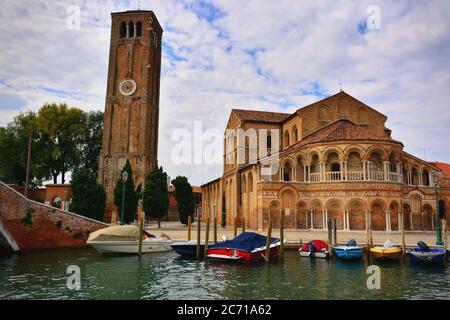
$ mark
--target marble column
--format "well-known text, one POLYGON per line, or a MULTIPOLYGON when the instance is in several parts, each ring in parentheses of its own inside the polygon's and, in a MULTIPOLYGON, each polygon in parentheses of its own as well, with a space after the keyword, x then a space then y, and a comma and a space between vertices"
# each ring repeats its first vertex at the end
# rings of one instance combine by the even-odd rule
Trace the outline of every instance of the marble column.
POLYGON ((348 178, 348 162, 346 161, 344 161, 344 165, 345 179, 347 182, 348 178))
POLYGON ((307 182, 307 171, 306 167, 307 168, 305 164, 303 167, 303 173, 304 177, 303 178, 303 182, 307 182))
POLYGON ((344 172, 345 174, 344 165, 344 161, 340 161, 340 181, 343 181, 344 179, 344 172))
POLYGON ((314 210, 310 210, 310 222, 311 220, 310 229, 313 230, 314 230, 314 210))
POLYGON ((386 226, 386 230, 387 232, 391 232, 392 231, 391 228, 391 224, 390 211, 388 210, 385 211, 386 226))
POLYGON ((367 161, 365 160, 362 161, 363 165, 363 179, 364 181, 367 180, 366 171, 367 173, 366 169, 367 161))
POLYGON ((387 161, 382 162, 384 163, 384 181, 390 181, 390 163, 391 162, 387 161))

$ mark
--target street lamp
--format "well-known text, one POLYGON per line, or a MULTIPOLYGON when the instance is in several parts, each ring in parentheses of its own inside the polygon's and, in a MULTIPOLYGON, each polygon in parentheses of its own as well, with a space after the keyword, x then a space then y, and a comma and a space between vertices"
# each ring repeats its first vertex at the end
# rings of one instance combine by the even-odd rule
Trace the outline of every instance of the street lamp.
POLYGON ((122 200, 121 211, 121 215, 120 224, 123 225, 125 224, 124 220, 124 216, 125 212, 124 213, 125 207, 125 196, 126 182, 128 178, 128 174, 125 170, 122 174, 123 187, 122 194, 122 200))
POLYGON ((443 245, 441 229, 440 217, 439 208, 439 199, 438 195, 439 183, 439 175, 436 173, 432 174, 435 188, 436 208, 436 224, 437 224, 436 228, 437 236, 436 245, 443 245))

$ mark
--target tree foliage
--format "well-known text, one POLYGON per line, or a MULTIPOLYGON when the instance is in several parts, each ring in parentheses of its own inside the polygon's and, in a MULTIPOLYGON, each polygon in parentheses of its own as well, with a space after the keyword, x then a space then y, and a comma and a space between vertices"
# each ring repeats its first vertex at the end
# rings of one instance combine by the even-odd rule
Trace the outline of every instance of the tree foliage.
POLYGON ((114 201, 120 216, 121 214, 122 205, 123 189, 125 184, 125 195, 124 218, 124 223, 127 224, 131 223, 134 219, 137 211, 138 197, 137 191, 134 186, 132 168, 128 159, 125 165, 122 170, 114 190, 114 201), (126 181, 122 181, 122 176, 125 171, 129 174, 126 181))
POLYGON ((195 221, 194 220, 195 200, 193 190, 191 185, 186 177, 182 176, 177 176, 172 182, 175 189, 174 194, 177 201, 177 205, 180 217, 180 223, 187 224, 189 215, 191 217, 191 221, 195 221))
POLYGON ((86 121, 86 115, 82 110, 75 108, 70 108, 65 104, 46 104, 38 110, 37 124, 40 132, 47 137, 46 146, 48 153, 51 159, 46 163, 49 171, 53 177, 54 183, 57 183, 57 177, 61 173, 61 183, 65 183, 65 173, 76 168, 80 161, 79 147, 82 142, 82 135, 86 121))
POLYGON ((145 184, 144 197, 144 210, 147 216, 155 217, 158 221, 158 227, 160 227, 160 220, 163 216, 167 214, 169 203, 167 184, 167 174, 164 172, 162 167, 158 167, 160 168, 155 168, 147 175, 145 184))
POLYGON ((102 139, 103 112, 92 112, 86 113, 79 109, 69 107, 65 104, 46 104, 36 113, 32 112, 22 113, 15 117, 13 121, 5 127, 0 127, 0 179, 8 183, 23 185, 25 181, 29 130, 32 128, 31 185, 37 186, 50 178, 57 184, 57 178, 61 175, 61 182, 65 183, 65 174, 78 168, 84 167, 96 175, 98 166, 98 156, 100 152, 102 139))
POLYGON ((103 217, 105 208, 106 195, 103 186, 98 184, 96 180, 96 175, 90 170, 86 168, 75 169, 72 175, 71 181, 70 181, 72 189, 72 202, 70 206, 70 211, 96 220, 103 221, 103 217))

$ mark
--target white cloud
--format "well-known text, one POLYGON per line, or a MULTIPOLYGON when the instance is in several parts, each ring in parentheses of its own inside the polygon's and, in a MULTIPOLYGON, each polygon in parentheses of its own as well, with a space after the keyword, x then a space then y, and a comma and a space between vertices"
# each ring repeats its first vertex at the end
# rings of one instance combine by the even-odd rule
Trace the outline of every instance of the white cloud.
MULTIPOLYGON (((389 116, 387 126, 393 130, 393 136, 405 144, 406 150, 422 157, 425 148, 428 160, 450 161, 450 147, 448 143, 450 116, 449 100, 450 72, 450 3, 446 1, 377 1, 381 11, 381 30, 359 32, 358 28, 368 17, 366 10, 373 1, 296 1, 292 0, 264 1, 213 0, 207 2, 157 0, 142 1, 141 8, 154 10, 165 31, 161 84, 159 161, 173 178, 177 174, 187 175, 194 184, 201 184, 220 175, 222 167, 198 165, 177 166, 171 162, 171 131, 175 128, 193 128, 193 121, 203 120, 205 129, 214 128, 223 131, 232 107, 288 112, 319 99, 319 94, 335 94, 342 80, 344 90, 389 116)), ((64 101, 87 110, 103 109, 109 48, 110 12, 137 8, 137 1, 7 1, 2 2, 1 21, 9 21, 0 25, 0 41, 3 45, 0 57, 0 96, 16 97, 26 101, 26 108, 36 109, 45 102, 64 101), (81 30, 73 31, 66 28, 66 7, 73 4, 80 5, 82 15, 81 30)), ((0 108, 0 126, 10 121, 15 113, 5 106, 0 108)))

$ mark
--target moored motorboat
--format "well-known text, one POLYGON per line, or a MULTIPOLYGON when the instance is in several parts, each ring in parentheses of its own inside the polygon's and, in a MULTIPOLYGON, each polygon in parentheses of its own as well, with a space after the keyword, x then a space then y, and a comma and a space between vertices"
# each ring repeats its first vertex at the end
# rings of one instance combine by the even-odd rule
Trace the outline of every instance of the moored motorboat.
POLYGON ((446 258, 447 253, 445 249, 439 248, 431 248, 422 241, 417 242, 418 248, 407 249, 406 256, 413 262, 425 264, 435 264, 444 263, 446 258))
MULTIPOLYGON (((133 254, 138 253, 139 247, 139 240, 140 230, 138 226, 134 225, 117 225, 98 230, 90 234, 87 243, 89 245, 99 252, 104 253, 128 253, 133 254)), ((142 243, 142 253, 169 251, 171 250, 170 244, 173 242, 165 237, 158 237, 149 233, 144 231, 142 243)))
MULTIPOLYGON (((170 245, 175 252, 182 256, 187 257, 196 257, 197 253, 197 241, 195 240, 192 240, 188 241, 175 241, 170 245)), ((204 241, 200 241, 200 256, 203 257, 204 255, 204 249, 205 245, 204 241)))
POLYGON ((328 244, 324 241, 320 240, 313 240, 309 242, 304 244, 299 248, 299 252, 300 256, 304 257, 317 258, 328 258, 329 254, 329 248, 328 244))
MULTIPOLYGON (((188 241, 174 241, 171 245, 172 249, 178 254, 184 257, 193 258, 197 256, 197 240, 190 240, 188 241)), ((200 241, 200 257, 204 256, 205 243, 202 239, 202 241, 200 241)), ((227 236, 223 236, 221 240, 226 241, 227 240, 227 236)))
POLYGON ((356 245, 356 241, 352 239, 344 246, 339 246, 333 247, 333 250, 338 258, 346 260, 352 260, 361 259, 363 250, 363 247, 361 247, 356 245))
MULTIPOLYGON (((244 232, 234 239, 225 241, 220 243, 209 246, 207 250, 207 257, 211 259, 246 262, 256 262, 265 261, 265 254, 267 237, 253 232, 244 232)), ((278 257, 278 250, 281 244, 280 239, 271 237, 270 241, 269 260, 278 257)))
POLYGON ((387 239, 383 245, 384 246, 379 246, 371 248, 370 251, 371 256, 375 259, 392 260, 397 260, 401 257, 402 253, 402 249, 398 246, 394 246, 391 240, 389 238, 388 241, 387 239))

